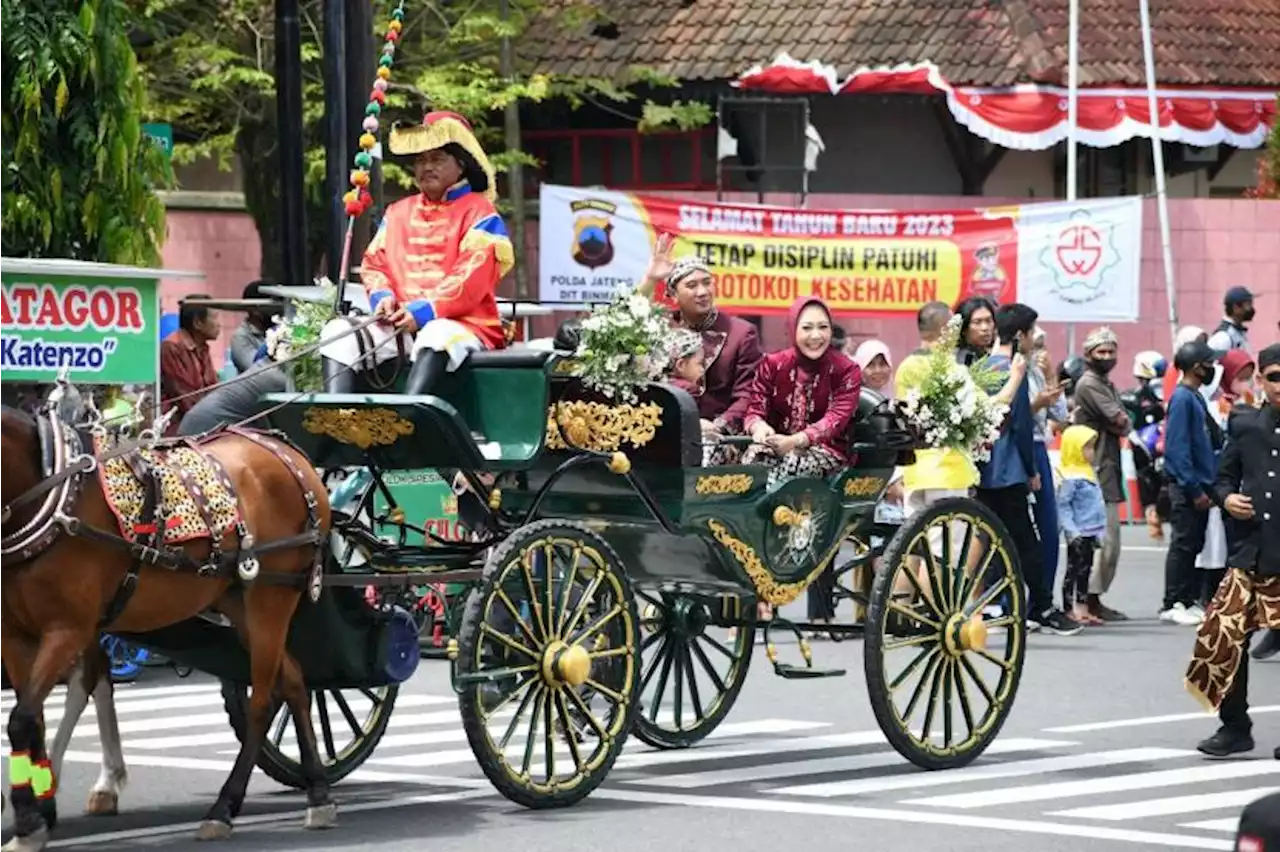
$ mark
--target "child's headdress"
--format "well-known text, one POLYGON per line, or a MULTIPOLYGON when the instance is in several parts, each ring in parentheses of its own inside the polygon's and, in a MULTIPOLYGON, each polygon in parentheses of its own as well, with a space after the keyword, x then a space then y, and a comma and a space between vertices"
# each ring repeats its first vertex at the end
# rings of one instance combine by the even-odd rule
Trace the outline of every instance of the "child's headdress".
POLYGON ((669 360, 673 363, 678 360, 692 355, 700 351, 703 345, 703 340, 701 334, 687 329, 675 329, 668 343, 667 352, 669 360))

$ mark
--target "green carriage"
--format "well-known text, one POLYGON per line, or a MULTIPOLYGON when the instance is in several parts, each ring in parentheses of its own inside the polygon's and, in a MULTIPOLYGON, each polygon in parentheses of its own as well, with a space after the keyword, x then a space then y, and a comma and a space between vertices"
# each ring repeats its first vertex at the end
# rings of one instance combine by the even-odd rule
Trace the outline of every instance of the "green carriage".
MULTIPOLYGON (((873 513, 897 463, 909 462, 914 440, 905 423, 874 393, 865 391, 852 430, 858 463, 828 479, 797 478, 770 485, 767 469, 753 466, 702 468, 703 440, 693 398, 667 385, 649 385, 633 403, 618 403, 592 394, 573 377, 573 361, 549 351, 511 350, 475 354, 433 395, 279 396, 273 422, 299 443, 319 468, 365 468, 371 473, 370 495, 388 471, 431 469, 457 472, 487 513, 470 540, 409 545, 372 531, 369 514, 335 515, 335 552, 360 559, 332 559, 320 602, 300 609, 292 645, 317 695, 332 694, 353 733, 338 749, 321 713, 330 778, 346 776, 374 751, 397 693, 396 677, 383 675, 394 616, 367 606, 360 588, 430 582, 471 584, 450 665, 467 738, 484 772, 505 796, 530 808, 565 806, 584 797, 603 781, 631 733, 658 748, 687 748, 709 735, 731 710, 750 666, 758 632, 776 673, 789 679, 842 675, 814 668, 804 625, 778 617, 758 624, 756 604, 788 605, 830 567, 865 611, 864 669, 871 704, 888 741, 909 761, 931 770, 961 766, 977 758, 996 736, 1012 705, 1024 656, 1025 624, 1019 567, 1000 520, 972 499, 944 500, 914 515, 900 528, 878 528, 873 513), (342 696, 353 689, 364 706, 358 714, 342 696), (797 638, 794 644, 773 641, 780 629, 797 638), (883 549, 867 544, 876 532, 889 541, 883 549)), ((283 712, 260 763, 272 778, 299 786, 302 773, 279 744, 286 716, 283 712)), ((229 711, 236 722, 244 695, 243 680, 224 666, 229 711)), ((396 522, 394 509, 378 516, 380 526, 396 522)))

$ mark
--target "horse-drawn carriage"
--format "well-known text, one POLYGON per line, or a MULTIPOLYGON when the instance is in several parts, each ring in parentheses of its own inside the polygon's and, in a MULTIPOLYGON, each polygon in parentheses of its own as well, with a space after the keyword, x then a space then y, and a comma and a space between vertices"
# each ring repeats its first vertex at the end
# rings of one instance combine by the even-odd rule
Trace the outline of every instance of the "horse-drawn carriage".
MULTIPOLYGON (((465 611, 449 656, 467 738, 484 772, 506 797, 533 808, 577 802, 603 781, 631 732, 655 748, 687 748, 708 735, 727 716, 747 675, 758 630, 777 674, 793 679, 844 674, 816 669, 802 627, 780 617, 758 624, 757 601, 779 606, 795 600, 848 544, 856 553, 836 571, 859 579, 852 593, 866 608, 864 666, 871 705, 888 741, 908 760, 931 770, 965 765, 981 754, 1002 726, 1016 691, 1024 653, 1021 577, 1000 520, 973 500, 945 500, 909 518, 880 554, 864 544, 875 530, 873 511, 897 463, 909 462, 915 438, 893 409, 867 390, 851 428, 857 464, 828 479, 795 478, 770 486, 764 467, 702 467, 703 439, 693 398, 668 385, 650 385, 630 404, 594 396, 572 377, 572 361, 556 353, 516 349, 473 355, 433 396, 280 394, 272 421, 298 444, 317 468, 364 468, 368 482, 344 511, 336 511, 322 592, 294 615, 288 648, 304 672, 322 734, 326 777, 333 782, 354 770, 377 748, 402 683, 418 665, 416 626, 399 607, 370 607, 364 590, 430 583, 468 583, 465 611), (469 540, 407 545, 373 530, 403 521, 381 480, 385 472, 426 468, 456 472, 480 498, 486 515, 469 540), (336 737, 330 723, 330 701, 351 732, 336 737), (796 635, 795 649, 772 641, 779 629, 796 635), (394 507, 372 517, 378 493, 394 507)), ((236 731, 243 731, 250 664, 234 632, 202 618, 134 639, 223 680, 227 712, 236 731)), ((284 785, 304 787, 302 765, 281 741, 288 715, 282 708, 258 764, 284 785)))

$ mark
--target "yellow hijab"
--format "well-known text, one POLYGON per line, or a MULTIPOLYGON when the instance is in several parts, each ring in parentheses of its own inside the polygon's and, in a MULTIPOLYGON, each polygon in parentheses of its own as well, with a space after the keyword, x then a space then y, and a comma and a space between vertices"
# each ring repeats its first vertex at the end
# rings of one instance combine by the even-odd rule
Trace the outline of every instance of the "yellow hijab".
POLYGON ((1072 425, 1063 432, 1059 455, 1059 467, 1063 479, 1075 478, 1097 482, 1096 472, 1084 454, 1085 447, 1097 438, 1097 432, 1088 426, 1080 425, 1072 425))

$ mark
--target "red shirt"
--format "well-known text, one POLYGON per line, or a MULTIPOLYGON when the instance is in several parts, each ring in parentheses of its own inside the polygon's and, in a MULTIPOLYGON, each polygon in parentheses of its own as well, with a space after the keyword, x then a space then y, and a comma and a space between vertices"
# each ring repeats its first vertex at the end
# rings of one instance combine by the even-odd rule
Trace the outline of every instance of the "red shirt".
POLYGON ((186 329, 178 329, 161 342, 160 360, 162 411, 167 412, 176 405, 178 412, 165 435, 175 434, 183 416, 202 398, 203 393, 186 396, 196 391, 205 391, 217 384, 218 379, 207 343, 195 340, 186 329))

